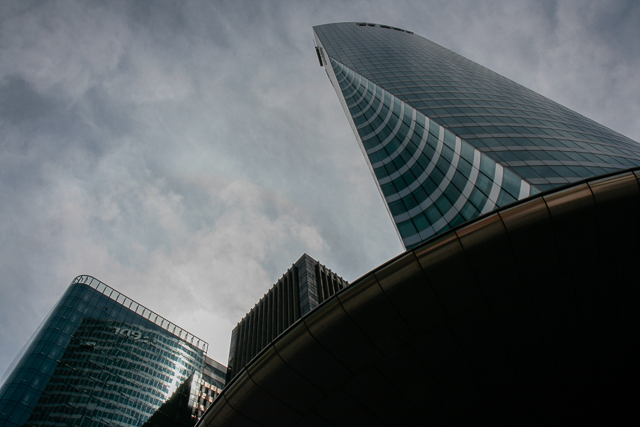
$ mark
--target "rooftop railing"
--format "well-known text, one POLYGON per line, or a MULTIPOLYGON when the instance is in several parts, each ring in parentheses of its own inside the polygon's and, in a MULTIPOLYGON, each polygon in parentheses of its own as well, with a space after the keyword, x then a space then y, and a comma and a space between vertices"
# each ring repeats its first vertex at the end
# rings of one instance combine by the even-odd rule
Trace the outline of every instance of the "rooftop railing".
POLYGON ((88 275, 80 275, 73 280, 71 284, 81 283, 89 286, 118 303, 162 328, 172 334, 202 350, 206 353, 208 349, 208 343, 183 329, 161 316, 114 289, 108 285, 93 277, 88 275))

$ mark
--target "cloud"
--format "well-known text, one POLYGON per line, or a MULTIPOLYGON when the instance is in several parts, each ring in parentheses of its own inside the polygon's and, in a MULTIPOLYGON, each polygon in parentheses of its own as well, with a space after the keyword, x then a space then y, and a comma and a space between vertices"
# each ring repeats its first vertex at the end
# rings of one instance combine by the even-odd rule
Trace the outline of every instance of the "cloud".
POLYGON ((638 65, 639 7, 633 2, 477 1, 327 1, 297 2, 217 1, 99 2, 66 0, 54 2, 0 1, 0 241, 1 298, 0 304, 0 371, 6 367, 72 279, 79 274, 91 274, 211 343, 210 352, 224 363, 231 328, 304 251, 350 281, 399 253, 402 247, 332 87, 314 53, 311 26, 329 22, 364 20, 402 27, 433 40, 636 139, 640 138, 638 65))
POLYGON ((55 92, 59 96, 64 96, 72 102, 80 98, 86 91, 112 72, 117 67, 120 56, 125 48, 124 42, 127 38, 120 35, 128 33, 123 21, 118 15, 105 10, 97 11, 93 6, 79 2, 62 1, 40 3, 3 22, 2 36, 4 40, 1 57, 2 75, 19 73, 40 91, 47 93, 55 92))

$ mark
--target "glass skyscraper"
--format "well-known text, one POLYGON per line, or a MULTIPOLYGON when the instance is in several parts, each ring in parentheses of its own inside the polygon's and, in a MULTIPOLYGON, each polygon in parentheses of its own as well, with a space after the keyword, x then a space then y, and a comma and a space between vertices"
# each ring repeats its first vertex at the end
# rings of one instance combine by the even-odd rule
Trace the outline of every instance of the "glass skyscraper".
MULTIPOLYGON (((637 264, 640 254, 640 149, 636 143, 517 84, 412 33, 395 27, 360 22, 315 26, 317 56, 327 72, 404 243, 408 250, 360 277, 315 308, 245 360, 246 366, 234 376, 202 419, 200 426, 354 426, 623 424, 637 416, 635 386, 638 381, 638 309, 637 264)), ((252 315, 260 320, 259 305, 252 315)), ((260 335, 257 320, 252 333, 260 335)))
POLYGON ((459 224, 526 197, 587 178, 640 166, 640 146, 635 142, 488 69, 411 32, 389 26, 361 22, 329 24, 314 27, 318 57, 335 89, 404 245, 408 249, 459 224))
POLYGON ((83 426, 89 427, 112 426, 132 427, 147 426, 192 426, 224 385, 226 368, 206 356, 207 343, 91 276, 77 276, 39 329, 0 389, 0 425, 7 426, 83 426))

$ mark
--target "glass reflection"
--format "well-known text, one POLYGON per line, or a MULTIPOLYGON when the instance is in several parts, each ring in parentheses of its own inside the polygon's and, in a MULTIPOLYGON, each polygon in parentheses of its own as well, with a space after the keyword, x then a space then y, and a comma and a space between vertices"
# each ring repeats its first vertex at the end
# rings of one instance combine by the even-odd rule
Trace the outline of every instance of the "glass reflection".
POLYGON ((205 356, 207 344, 99 281, 88 276, 82 276, 75 280, 53 310, 0 390, 0 424, 10 426, 85 426, 89 427, 112 426, 132 427, 149 426, 192 426, 224 384, 223 367, 205 356), (218 365, 215 386, 210 384, 214 381, 207 375, 207 389, 202 375, 206 365, 210 374, 211 363, 218 365))

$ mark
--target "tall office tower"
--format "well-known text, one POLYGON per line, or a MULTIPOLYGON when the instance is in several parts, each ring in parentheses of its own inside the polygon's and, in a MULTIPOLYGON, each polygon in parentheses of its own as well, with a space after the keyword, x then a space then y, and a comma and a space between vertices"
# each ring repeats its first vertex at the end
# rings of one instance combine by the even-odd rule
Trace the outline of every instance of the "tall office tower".
POLYGON ((640 150, 632 141, 443 48, 401 29, 364 23, 343 23, 315 27, 317 50, 408 250, 364 275, 274 339, 233 378, 202 418, 202 426, 270 425, 285 426, 318 425, 492 425, 623 424, 637 415, 636 389, 640 323, 636 266, 640 257, 640 150))
POLYGON ((640 146, 635 142, 492 71, 411 32, 390 26, 367 23, 337 23, 314 27, 318 57, 335 89, 404 245, 408 249, 454 226, 531 195, 587 178, 640 166, 640 146))
POLYGON ((0 390, 0 423, 4 426, 164 426, 193 426, 208 404, 201 396, 210 396, 212 392, 219 393, 224 384, 224 367, 206 356, 207 343, 101 282, 89 276, 77 276, 36 333, 0 390))
POLYGON ((290 326, 303 316, 312 311, 320 304, 348 285, 346 281, 306 254, 300 258, 245 316, 232 331, 227 379, 231 380, 265 347, 290 326))

